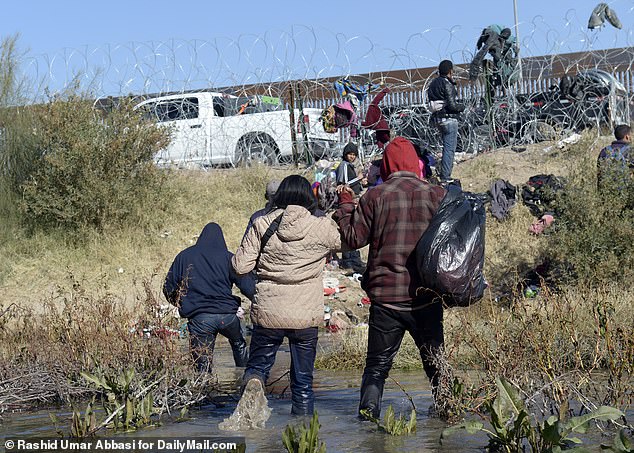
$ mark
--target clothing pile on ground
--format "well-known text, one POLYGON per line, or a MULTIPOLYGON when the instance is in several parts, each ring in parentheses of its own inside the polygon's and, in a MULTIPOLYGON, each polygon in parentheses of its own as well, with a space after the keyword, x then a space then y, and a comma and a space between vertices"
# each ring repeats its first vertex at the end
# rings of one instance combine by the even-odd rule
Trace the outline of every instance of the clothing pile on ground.
POLYGON ((566 181, 564 178, 549 174, 532 175, 522 189, 522 201, 528 207, 531 212, 538 220, 529 226, 529 231, 536 235, 542 234, 555 220, 558 209, 558 201, 565 187, 566 181))

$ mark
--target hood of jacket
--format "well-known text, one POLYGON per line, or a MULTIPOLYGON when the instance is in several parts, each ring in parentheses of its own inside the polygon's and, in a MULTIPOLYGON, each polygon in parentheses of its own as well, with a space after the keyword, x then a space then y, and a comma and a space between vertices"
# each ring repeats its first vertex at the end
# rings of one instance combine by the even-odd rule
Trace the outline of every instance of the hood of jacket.
POLYGON ((214 250, 223 253, 227 253, 227 248, 225 239, 222 231, 219 225, 215 223, 208 223, 203 229, 198 238, 196 243, 196 247, 205 247, 212 246, 214 250))
POLYGON ((400 171, 405 171, 413 173, 420 176, 420 170, 419 159, 414 147, 410 141, 402 137, 395 137, 388 145, 384 152, 380 168, 380 175, 384 182, 391 174, 400 171))
POLYGON ((296 241, 301 240, 306 237, 314 223, 313 224, 314 217, 306 208, 296 205, 289 205, 284 211, 277 232, 279 238, 284 241, 296 241))
POLYGON ((182 317, 190 318, 200 313, 235 313, 240 303, 240 298, 232 294, 233 281, 231 263, 232 254, 228 251, 222 230, 217 223, 208 223, 202 231, 196 243, 179 253, 174 260, 166 278, 164 289, 166 296, 172 295, 175 291, 181 291, 179 312, 182 317))

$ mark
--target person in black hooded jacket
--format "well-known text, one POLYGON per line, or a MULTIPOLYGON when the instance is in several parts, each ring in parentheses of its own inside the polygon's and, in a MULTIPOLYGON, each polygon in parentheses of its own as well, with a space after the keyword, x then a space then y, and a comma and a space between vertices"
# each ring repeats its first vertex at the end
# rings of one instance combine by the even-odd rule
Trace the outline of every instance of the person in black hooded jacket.
POLYGON ((222 231, 217 223, 209 223, 203 229, 196 244, 180 252, 174 260, 167 274, 163 288, 163 292, 167 300, 178 308, 180 316, 188 319, 188 326, 192 356, 199 371, 211 371, 211 358, 218 332, 227 338, 231 345, 236 366, 245 366, 248 359, 248 349, 241 330, 240 321, 237 314, 241 302, 239 297, 231 294, 234 283, 245 296, 252 300, 255 293, 255 278, 250 274, 238 278, 231 265, 232 253, 228 251, 222 231))

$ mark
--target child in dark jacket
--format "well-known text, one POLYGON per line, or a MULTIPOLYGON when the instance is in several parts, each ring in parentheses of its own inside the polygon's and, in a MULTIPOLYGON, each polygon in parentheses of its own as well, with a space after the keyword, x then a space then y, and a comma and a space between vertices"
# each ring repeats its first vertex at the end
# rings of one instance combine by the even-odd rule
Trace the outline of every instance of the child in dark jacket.
POLYGON ((164 283, 163 292, 167 300, 178 308, 180 316, 188 319, 188 326, 192 355, 199 371, 211 371, 211 359, 217 334, 222 334, 230 341, 236 366, 245 366, 248 359, 248 349, 241 330, 240 320, 237 315, 240 304, 240 298, 232 294, 232 287, 234 283, 247 298, 253 299, 255 292, 255 280, 251 274, 238 277, 231 266, 232 253, 228 251, 221 227, 215 223, 210 223, 205 226, 198 239, 196 244, 180 252, 173 261, 164 283))
MULTIPOLYGON (((336 175, 336 181, 338 185, 348 185, 353 191, 358 196, 362 190, 363 186, 367 184, 367 179, 362 177, 358 177, 354 165, 354 163, 358 157, 358 147, 353 143, 349 143, 344 147, 343 156, 343 160, 337 168, 336 175)), ((344 269, 350 269, 355 273, 361 274, 365 271, 366 265, 362 260, 359 250, 343 251, 340 263, 340 267, 344 269)))
POLYGON ((358 157, 358 147, 353 143, 348 143, 344 148, 342 161, 337 168, 336 173, 336 181, 338 185, 346 184, 350 186, 357 196, 362 190, 365 180, 362 175, 358 177, 354 164, 358 157))

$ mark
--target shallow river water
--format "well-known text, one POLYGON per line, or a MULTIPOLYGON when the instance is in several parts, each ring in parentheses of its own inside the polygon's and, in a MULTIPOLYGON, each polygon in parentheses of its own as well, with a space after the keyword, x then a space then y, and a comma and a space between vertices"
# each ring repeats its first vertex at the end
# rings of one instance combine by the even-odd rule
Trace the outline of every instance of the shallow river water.
MULTIPOLYGON (((316 408, 321 426, 318 437, 326 443, 329 452, 482 452, 487 441, 485 435, 456 434, 439 444, 440 433, 446 425, 441 421, 428 416, 427 411, 432 402, 428 381, 422 371, 404 372, 395 371, 390 374, 411 396, 418 412, 416 434, 395 437, 378 431, 374 424, 356 420, 361 370, 350 372, 316 370, 314 384, 316 399, 316 408)), ((290 416, 290 393, 288 389, 288 379, 286 375, 267 389, 272 414, 263 430, 233 433, 219 430, 218 424, 231 415, 236 405, 236 401, 228 397, 214 399, 215 403, 190 411, 191 419, 182 423, 164 419, 159 427, 145 429, 125 436, 137 438, 148 437, 245 436, 247 452, 272 452, 285 451, 282 444, 282 433, 288 424, 298 424, 303 420, 290 416)), ((55 430, 47 411, 41 411, 36 413, 5 415, 0 428, 0 436, 5 437, 31 437, 55 435, 55 430)), ((233 368, 230 350, 225 341, 218 341, 215 362, 220 381, 227 390, 235 388, 243 370, 233 368)), ((388 405, 392 405, 397 415, 401 413, 409 416, 412 405, 402 389, 389 378, 384 392, 382 416, 388 405)), ((282 376, 288 368, 291 356, 285 343, 280 350, 270 381, 282 376)), ((62 417, 69 417, 68 413, 56 413, 62 417)))

